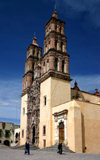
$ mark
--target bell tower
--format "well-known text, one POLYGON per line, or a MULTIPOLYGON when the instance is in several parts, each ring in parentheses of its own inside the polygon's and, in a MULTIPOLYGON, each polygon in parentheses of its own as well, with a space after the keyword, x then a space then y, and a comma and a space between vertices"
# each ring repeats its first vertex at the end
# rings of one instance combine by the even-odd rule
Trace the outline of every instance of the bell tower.
MULTIPOLYGON (((27 134, 29 134, 28 130, 29 131, 31 131, 27 128, 29 128, 29 120, 33 121, 32 120, 32 112, 31 114, 30 109, 31 107, 31 111, 34 107, 32 99, 30 102, 30 97, 31 88, 33 87, 32 85, 36 82, 36 78, 39 78, 40 76, 41 68, 40 66, 42 54, 42 49, 37 43, 37 39, 35 36, 32 41, 32 45, 31 43, 27 49, 27 58, 25 64, 25 73, 23 77, 23 86, 21 100, 21 114, 20 131, 20 145, 24 145, 26 143, 27 139, 27 134)), ((36 95, 32 95, 31 97, 34 96, 36 95)), ((34 101, 36 102, 35 99, 34 101)))
POLYGON ((37 75, 39 74, 35 71, 37 69, 35 69, 39 62, 40 62, 42 55, 42 48, 38 46, 37 42, 37 38, 35 37, 34 36, 32 43, 27 49, 27 59, 25 63, 25 75, 23 77, 23 93, 27 92, 27 91, 32 84, 32 83, 37 75))
POLYGON ((45 31, 44 48, 44 55, 42 63, 42 71, 41 69, 42 80, 46 79, 49 76, 53 76, 62 79, 70 81, 69 66, 69 56, 67 52, 67 37, 65 35, 65 22, 61 20, 58 19, 58 15, 56 10, 55 10, 52 15, 52 16, 48 22, 46 23, 45 27, 45 31))
POLYGON ((53 118, 53 109, 54 107, 67 102, 71 100, 71 93, 70 82, 71 80, 69 72, 69 55, 67 52, 67 38, 65 34, 65 22, 59 19, 58 20, 58 15, 56 10, 55 10, 52 15, 49 21, 46 23, 45 28, 44 50, 44 55, 42 59, 41 66, 41 72, 40 97, 40 123, 39 142, 40 148, 51 146, 55 144, 55 139, 53 131, 54 131, 53 118), (45 133, 45 135, 42 134, 45 133))

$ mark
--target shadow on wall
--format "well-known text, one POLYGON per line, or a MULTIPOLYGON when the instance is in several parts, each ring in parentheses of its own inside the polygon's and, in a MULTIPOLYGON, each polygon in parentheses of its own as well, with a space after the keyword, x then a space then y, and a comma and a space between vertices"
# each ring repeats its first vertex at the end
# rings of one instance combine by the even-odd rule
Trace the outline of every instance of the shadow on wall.
POLYGON ((84 120, 84 116, 85 115, 81 114, 82 122, 82 147, 83 153, 85 153, 87 148, 85 145, 85 129, 84 120))

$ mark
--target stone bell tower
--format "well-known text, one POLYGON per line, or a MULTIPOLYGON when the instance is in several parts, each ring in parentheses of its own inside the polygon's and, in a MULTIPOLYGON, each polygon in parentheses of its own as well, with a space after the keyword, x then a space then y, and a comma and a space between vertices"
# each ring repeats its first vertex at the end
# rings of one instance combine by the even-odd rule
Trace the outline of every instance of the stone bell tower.
POLYGON ((25 63, 25 75, 23 77, 23 93, 24 95, 26 91, 27 92, 30 86, 31 86, 34 79, 34 77, 36 73, 35 74, 34 70, 38 62, 41 58, 42 54, 41 56, 42 48, 38 46, 37 42, 37 38, 35 37, 34 36, 32 43, 27 49, 27 59, 25 63))
POLYGON ((69 56, 67 52, 67 37, 65 35, 65 22, 61 20, 58 19, 58 16, 56 11, 54 11, 50 20, 46 23, 45 27, 45 31, 44 48, 44 55, 42 63, 42 73, 41 71, 42 76, 42 80, 43 80, 50 75, 51 75, 58 78, 70 81, 69 66, 69 56))
MULTIPOLYGON (((38 109, 36 111, 35 108, 41 102, 36 102, 39 97, 38 95, 40 94, 39 91, 39 89, 37 89, 33 86, 36 86, 37 82, 36 79, 40 78, 41 70, 40 64, 41 62, 42 52, 42 48, 37 44, 37 40, 36 37, 34 37, 32 42, 27 49, 27 58, 25 64, 25 73, 23 77, 23 85, 21 101, 21 122, 20 141, 20 145, 24 145, 27 140, 31 142, 33 141, 33 131, 31 131, 31 123, 33 124, 32 118, 34 115, 35 112, 37 115, 38 109), (38 97, 34 99, 34 102, 33 99, 35 97, 38 97), (34 92, 34 93, 31 91, 32 89, 34 92), (36 95, 37 93, 37 96, 36 95)), ((35 125, 38 118, 38 116, 35 116, 35 117, 34 121, 35 125)))
POLYGON ((41 73, 40 98, 40 143, 40 148, 53 145, 53 141, 52 124, 52 117, 53 119, 52 111, 53 107, 64 103, 71 100, 71 96, 70 81, 71 81, 69 71, 69 56, 67 52, 67 38, 65 34, 65 22, 59 19, 58 20, 58 15, 56 10, 55 10, 52 15, 52 16, 45 26, 45 30, 44 49, 44 55, 42 60, 41 69, 41 73), (45 125, 46 134, 45 136, 42 134, 44 129, 43 128, 45 125))

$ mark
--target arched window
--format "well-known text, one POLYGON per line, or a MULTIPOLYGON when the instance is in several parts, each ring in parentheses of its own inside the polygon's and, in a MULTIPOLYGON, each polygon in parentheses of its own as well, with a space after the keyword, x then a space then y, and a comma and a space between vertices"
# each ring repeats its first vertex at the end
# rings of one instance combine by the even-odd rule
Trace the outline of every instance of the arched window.
POLYGON ((55 70, 58 71, 59 69, 58 62, 58 58, 55 58, 55 70))
POLYGON ((65 63, 63 59, 62 64, 62 71, 63 73, 65 69, 64 65, 65 67, 65 63))

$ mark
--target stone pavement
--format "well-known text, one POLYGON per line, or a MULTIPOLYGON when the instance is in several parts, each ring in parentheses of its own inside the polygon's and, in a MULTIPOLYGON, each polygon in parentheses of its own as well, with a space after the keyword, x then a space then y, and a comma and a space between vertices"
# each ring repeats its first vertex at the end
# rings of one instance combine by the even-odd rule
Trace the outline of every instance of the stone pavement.
POLYGON ((22 150, 18 150, 6 148, 0 148, 0 160, 100 160, 100 154, 88 154, 84 153, 80 154, 76 153, 64 153, 61 155, 57 154, 56 152, 44 151, 37 150, 31 151, 31 154, 29 155, 24 155, 24 151, 22 150))

